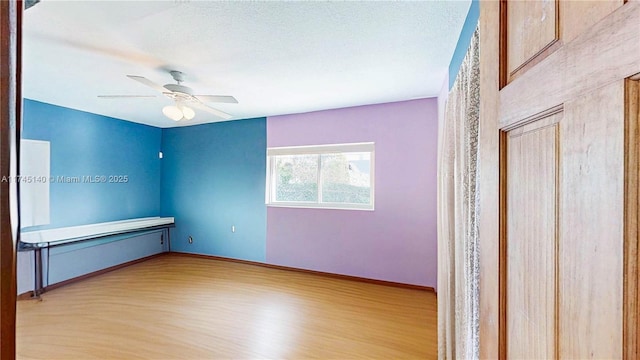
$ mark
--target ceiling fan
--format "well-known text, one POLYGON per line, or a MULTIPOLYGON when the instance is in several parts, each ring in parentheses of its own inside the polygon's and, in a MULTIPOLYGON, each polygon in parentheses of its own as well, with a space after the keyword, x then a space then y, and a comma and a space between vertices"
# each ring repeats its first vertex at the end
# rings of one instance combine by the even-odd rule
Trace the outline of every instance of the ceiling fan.
MULTIPOLYGON (((210 113, 226 120, 232 118, 232 115, 211 107, 205 104, 210 102, 225 103, 239 103, 233 96, 213 95, 194 95, 191 88, 181 84, 184 80, 184 73, 174 70, 169 72, 177 84, 167 84, 162 86, 142 76, 127 75, 129 78, 154 89, 160 92, 168 98, 174 101, 175 104, 166 106, 162 110, 163 114, 174 121, 189 120, 195 118, 195 112, 190 106, 210 113)), ((156 96, 138 95, 99 95, 98 98, 141 98, 154 97, 156 96)))

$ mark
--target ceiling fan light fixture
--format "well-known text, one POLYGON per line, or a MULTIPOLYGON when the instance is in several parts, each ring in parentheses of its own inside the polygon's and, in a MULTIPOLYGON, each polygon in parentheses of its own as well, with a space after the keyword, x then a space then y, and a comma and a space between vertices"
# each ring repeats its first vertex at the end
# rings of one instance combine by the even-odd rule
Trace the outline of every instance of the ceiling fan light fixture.
POLYGON ((185 106, 182 106, 181 110, 183 115, 186 120, 190 120, 194 118, 195 117, 195 113, 194 110, 189 107, 185 106))
POLYGON ((177 121, 181 120, 184 116, 183 113, 177 106, 173 105, 167 105, 169 106, 165 106, 162 110, 163 114, 172 120, 177 121))

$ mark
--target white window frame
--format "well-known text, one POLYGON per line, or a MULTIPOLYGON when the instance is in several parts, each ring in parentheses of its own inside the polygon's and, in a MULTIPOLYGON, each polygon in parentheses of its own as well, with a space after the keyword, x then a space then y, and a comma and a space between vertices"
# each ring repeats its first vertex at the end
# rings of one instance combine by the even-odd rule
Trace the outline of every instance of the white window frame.
POLYGON ((335 209, 346 210, 358 210, 373 211, 375 203, 375 143, 371 142, 363 143, 333 144, 324 145, 273 147, 267 149, 267 166, 265 200, 266 205, 272 207, 307 208, 335 209), (321 155, 340 153, 353 153, 356 152, 366 152, 370 153, 370 183, 371 187, 370 200, 370 204, 334 203, 326 203, 321 201, 322 197, 322 166, 321 155), (318 192, 318 200, 315 202, 284 202, 275 200, 275 162, 272 157, 283 155, 318 155, 318 172, 317 176, 318 192))

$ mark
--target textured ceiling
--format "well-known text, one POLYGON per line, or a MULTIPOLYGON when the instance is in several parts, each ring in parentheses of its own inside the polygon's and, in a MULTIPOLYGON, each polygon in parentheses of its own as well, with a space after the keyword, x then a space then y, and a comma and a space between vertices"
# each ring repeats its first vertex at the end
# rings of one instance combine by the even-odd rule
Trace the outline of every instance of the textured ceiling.
POLYGON ((23 50, 24 96, 31 99, 160 127, 188 125, 221 120, 198 110, 195 119, 176 123, 164 117, 160 109, 172 102, 155 91, 127 78, 127 74, 143 76, 160 84, 173 83, 168 70, 179 70, 186 74, 185 84, 199 94, 234 95, 240 104, 210 104, 238 119, 303 112, 436 96, 443 82, 471 1, 365 2, 272 2, 212 2, 183 0, 165 1, 62 1, 44 0, 25 12, 23 50), (160 95, 149 99, 98 99, 98 95, 115 94, 160 95))

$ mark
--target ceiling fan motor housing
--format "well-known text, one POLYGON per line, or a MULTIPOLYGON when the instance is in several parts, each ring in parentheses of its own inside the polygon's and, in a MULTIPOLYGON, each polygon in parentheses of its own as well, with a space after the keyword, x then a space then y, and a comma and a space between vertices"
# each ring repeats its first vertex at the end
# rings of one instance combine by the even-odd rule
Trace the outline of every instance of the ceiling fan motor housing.
POLYGON ((192 89, 186 86, 177 84, 167 84, 163 87, 170 91, 187 95, 191 96, 194 94, 193 93, 192 89))
POLYGON ((168 97, 174 100, 179 101, 195 101, 192 89, 188 87, 180 84, 184 81, 184 74, 179 71, 174 70, 169 72, 177 83, 178 84, 167 84, 163 87, 172 93, 163 93, 168 97))
POLYGON ((189 101, 193 101, 195 100, 192 89, 186 86, 178 84, 167 84, 163 87, 171 92, 167 93, 163 93, 168 97, 175 100, 189 101))

